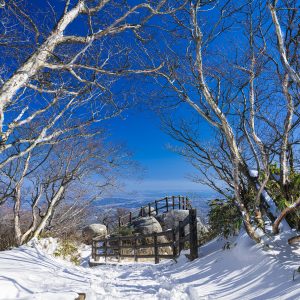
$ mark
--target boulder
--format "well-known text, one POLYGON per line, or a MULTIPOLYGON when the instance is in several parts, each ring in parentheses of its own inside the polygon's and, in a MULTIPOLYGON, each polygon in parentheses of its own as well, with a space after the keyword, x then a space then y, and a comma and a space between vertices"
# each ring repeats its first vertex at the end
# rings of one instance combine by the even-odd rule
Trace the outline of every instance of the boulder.
POLYGON ((132 225, 133 227, 135 232, 143 234, 150 234, 154 232, 162 232, 162 227, 158 221, 152 216, 148 217, 142 217, 138 219, 134 220, 133 219, 132 225))
MULTIPOLYGON (((163 231, 161 226, 159 222, 157 221, 155 217, 151 216, 149 217, 142 217, 132 222, 132 225, 136 233, 145 234, 151 234, 155 232, 158 233, 163 231)), ((142 242, 142 244, 152 244, 153 242, 153 238, 151 237, 146 237, 142 242)), ((167 243, 168 239, 164 236, 159 236, 156 240, 160 243, 167 243)), ((171 253, 171 248, 169 247, 162 247, 163 249, 169 253, 171 253)))
MULTIPOLYGON (((160 223, 164 231, 170 229, 177 228, 179 224, 179 221, 182 221, 187 220, 185 219, 189 217, 189 211, 187 210, 173 210, 156 217, 157 219, 160 223)), ((204 234, 208 232, 208 228, 207 227, 202 221, 200 217, 197 217, 197 234, 198 240, 200 240, 204 234)), ((185 227, 185 235, 189 234, 189 225, 188 225, 186 226, 185 227)))
POLYGON ((189 215, 189 211, 187 210, 170 210, 170 211, 159 216, 157 216, 158 221, 159 221, 162 226, 163 230, 166 230, 176 228, 178 227, 179 221, 184 221, 189 215))
POLYGON ((101 238, 105 238, 107 235, 107 228, 105 225, 101 224, 91 224, 83 228, 82 232, 82 236, 85 242, 85 243, 90 244, 92 243, 92 239, 96 237, 101 238))

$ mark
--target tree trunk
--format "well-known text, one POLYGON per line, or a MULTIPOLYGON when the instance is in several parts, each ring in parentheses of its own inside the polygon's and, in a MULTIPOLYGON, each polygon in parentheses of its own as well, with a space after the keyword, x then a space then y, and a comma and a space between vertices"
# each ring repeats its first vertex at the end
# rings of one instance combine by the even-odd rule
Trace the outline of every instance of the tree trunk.
POLYGON ((27 60, 3 85, 0 90, 0 133, 2 134, 3 130, 4 114, 5 107, 10 104, 13 98, 20 88, 24 87, 28 82, 43 66, 46 62, 48 58, 52 55, 54 48, 60 43, 63 36, 63 33, 66 28, 79 14, 82 8, 83 2, 80 1, 74 8, 62 16, 56 27, 51 34, 45 41, 27 60))
POLYGON ((256 207, 255 212, 255 220, 259 228, 261 228, 265 233, 265 227, 264 220, 263 220, 261 211, 259 207, 256 207))
POLYGON ((288 60, 285 46, 284 41, 284 39, 280 24, 277 16, 276 7, 270 4, 269 3, 269 7, 271 14, 273 23, 275 27, 275 30, 277 38, 278 49, 282 63, 285 69, 288 73, 292 80, 299 86, 300 86, 300 77, 298 73, 293 69, 288 60))
POLYGON ((22 235, 20 221, 20 211, 21 201, 20 197, 21 195, 20 191, 21 189, 19 185, 17 185, 15 190, 14 201, 15 199, 14 210, 14 229, 15 241, 18 246, 21 245, 21 239, 22 235))
POLYGON ((49 206, 45 215, 42 219, 40 223, 34 231, 33 236, 36 239, 45 228, 49 219, 53 212, 53 210, 55 206, 60 200, 65 190, 65 186, 63 185, 60 186, 60 187, 53 198, 49 206))
POLYGON ((296 243, 300 242, 300 235, 293 237, 288 240, 289 245, 292 245, 296 243))
POLYGON ((273 225, 273 232, 274 234, 278 234, 279 232, 279 226, 283 219, 290 213, 294 211, 300 207, 300 197, 299 197, 294 204, 284 209, 279 216, 278 216, 273 225))
POLYGON ((243 221, 245 229, 250 238, 252 238, 256 243, 260 243, 260 238, 256 233, 250 221, 250 217, 249 213, 243 203, 240 196, 239 178, 240 172, 240 162, 238 158, 239 157, 237 157, 233 159, 234 186, 235 192, 235 198, 242 216, 243 221))

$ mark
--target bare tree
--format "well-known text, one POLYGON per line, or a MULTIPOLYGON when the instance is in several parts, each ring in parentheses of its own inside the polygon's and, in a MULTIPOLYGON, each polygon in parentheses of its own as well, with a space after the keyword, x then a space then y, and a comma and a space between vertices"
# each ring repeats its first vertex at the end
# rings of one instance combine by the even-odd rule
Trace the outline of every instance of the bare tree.
MULTIPOLYGON (((259 242, 260 238, 254 227, 258 226, 264 230, 261 208, 263 204, 277 220, 274 224, 274 229, 286 215, 286 209, 282 214, 272 199, 266 196, 266 188, 274 178, 271 178, 271 166, 276 163, 280 164, 281 175, 278 181, 285 191, 288 184, 292 157, 289 153, 297 143, 294 136, 299 124, 298 112, 299 94, 296 80, 291 82, 290 70, 285 66, 280 52, 276 56, 276 32, 272 32, 270 25, 272 21, 269 14, 269 6, 260 1, 245 1, 237 3, 230 1, 190 1, 185 10, 175 15, 174 20, 181 32, 180 51, 172 38, 165 40, 171 50, 167 54, 165 66, 157 71, 157 75, 165 79, 162 90, 167 97, 172 97, 181 103, 181 110, 165 121, 168 132, 185 146, 178 151, 190 160, 201 173, 201 180, 226 197, 234 198, 243 219, 245 227, 250 237, 259 242), (206 121, 216 139, 205 145, 201 139, 201 130, 197 131, 198 123, 206 121), (250 191, 254 194, 252 201, 244 195, 250 191), (185 108, 184 103, 188 104, 190 109, 185 108), (181 45, 186 45, 184 52, 181 45), (276 209, 269 209, 271 204, 276 209)), ((285 54, 290 67, 297 69, 298 60, 296 55, 299 43, 295 41, 297 28, 290 26, 297 18, 295 1, 288 2, 285 30, 285 54)), ((294 199, 289 210, 294 211, 298 202, 294 199)))
MULTIPOLYGON (((279 1, 278 0, 274 0, 269 2, 269 8, 271 13, 272 19, 274 25, 277 38, 277 47, 280 54, 280 58, 283 66, 286 70, 289 77, 300 87, 300 77, 296 70, 293 66, 293 64, 290 60, 290 55, 288 52, 287 46, 292 40, 285 41, 287 36, 285 31, 285 34, 280 24, 277 11, 278 11, 277 5, 279 1)), ((297 7, 295 1, 285 1, 284 4, 283 10, 290 10, 293 18, 289 18, 290 24, 291 26, 295 20, 296 22, 297 16, 297 7)), ((298 43, 297 35, 293 42, 298 43)), ((289 30, 292 32, 292 26, 289 30)))
POLYGON ((98 142, 89 139, 80 138, 65 142, 36 149, 32 151, 27 155, 11 162, 9 166, 2 173, 7 179, 9 193, 1 196, 13 201, 14 223, 15 237, 17 244, 22 244, 32 237, 38 237, 42 231, 53 227, 58 222, 66 222, 80 216, 82 211, 96 199, 98 199, 107 188, 116 188, 116 178, 118 173, 129 160, 126 156, 123 148, 112 146, 106 146, 101 138, 98 142), (31 222, 26 225, 22 219, 22 215, 28 219, 29 213, 31 216, 31 222), (56 210, 62 207, 69 207, 62 214, 56 210), (87 190, 87 186, 94 187, 87 190), (77 189, 78 193, 74 193, 77 189))
POLYGON ((0 117, 1 153, 12 153, 0 161, 0 169, 16 158, 28 155, 36 146, 48 143, 63 135, 76 135, 82 129, 118 115, 129 106, 131 100, 124 93, 115 95, 116 83, 121 77, 148 74, 162 67, 144 59, 137 45, 147 38, 146 26, 155 15, 168 15, 181 8, 181 3, 170 3, 166 0, 156 1, 142 1, 135 4, 110 0, 88 1, 83 0, 73 1, 65 0, 63 8, 57 3, 41 3, 38 7, 25 1, 3 0, 0 10, 1 18, 0 35, 1 59, 2 63, 0 89, 0 117), (30 138, 23 138, 17 134, 20 128, 31 126, 31 123, 39 123, 40 127, 36 129, 35 135, 30 138), (15 153, 10 149, 19 150, 15 153))

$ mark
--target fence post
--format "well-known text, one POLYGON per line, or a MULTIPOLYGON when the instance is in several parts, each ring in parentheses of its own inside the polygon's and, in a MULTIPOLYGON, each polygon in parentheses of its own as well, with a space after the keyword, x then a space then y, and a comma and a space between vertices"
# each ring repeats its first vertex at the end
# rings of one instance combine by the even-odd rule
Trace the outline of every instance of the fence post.
POLYGON ((175 198, 176 197, 172 196, 172 203, 173 211, 175 208, 175 198))
POLYGON ((181 196, 178 196, 179 202, 179 211, 181 208, 181 196))
POLYGON ((165 197, 166 205, 166 209, 168 213, 169 209, 168 197, 165 197))
POLYGON ((140 212, 142 218, 143 216, 144 218, 144 211, 142 206, 141 208, 141 214, 140 212))
POLYGON ((138 262, 137 249, 137 235, 135 235, 134 240, 134 258, 135 262, 138 262))
POLYGON ((132 212, 130 212, 129 215, 129 222, 131 226, 132 223, 132 212))
POLYGON ((104 249, 105 259, 105 263, 107 260, 107 246, 108 240, 106 237, 104 244, 104 249))
POLYGON ((158 252, 157 239, 157 234, 158 233, 154 232, 154 250, 155 260, 155 264, 158 264, 159 262, 158 252))
POLYGON ((152 204, 148 203, 148 212, 149 218, 151 215, 151 205, 152 204))
POLYGON ((179 221, 178 232, 179 232, 178 237, 178 254, 180 254, 182 249, 183 249, 182 241, 181 240, 183 236, 184 238, 184 226, 182 225, 183 223, 183 221, 179 221))
POLYGON ((158 209, 157 200, 155 200, 155 205, 156 215, 158 215, 158 209))
POLYGON ((118 262, 122 261, 121 260, 121 240, 119 236, 118 241, 118 262))
POLYGON ((175 259, 177 256, 177 252, 176 237, 176 231, 173 227, 172 231, 172 235, 173 245, 172 244, 173 252, 173 258, 175 259))
POLYGON ((119 229, 121 226, 121 217, 119 215, 119 229))
POLYGON ((197 224, 196 209, 189 209, 189 220, 190 238, 190 259, 193 260, 196 258, 198 258, 198 251, 197 232, 197 224))
POLYGON ((92 258, 95 262, 96 257, 96 253, 95 242, 96 241, 92 240, 92 258))

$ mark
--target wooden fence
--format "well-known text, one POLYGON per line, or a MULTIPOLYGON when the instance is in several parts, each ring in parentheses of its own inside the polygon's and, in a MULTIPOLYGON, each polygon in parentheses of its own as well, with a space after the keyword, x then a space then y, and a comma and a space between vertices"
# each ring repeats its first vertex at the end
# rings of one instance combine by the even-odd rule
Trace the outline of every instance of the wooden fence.
POLYGON ((92 257, 95 262, 99 261, 100 257, 104 257, 106 262, 108 257, 114 257, 119 261, 123 258, 133 258, 136 262, 142 258, 154 258, 155 263, 159 263, 160 259, 175 259, 180 253, 182 249, 190 249, 189 258, 192 260, 198 257, 197 232, 197 228, 196 209, 189 209, 189 216, 184 221, 180 221, 176 228, 157 233, 145 234, 137 234, 129 236, 124 236, 108 237, 104 239, 94 239, 92 245, 92 257), (189 231, 185 230, 187 225, 189 225, 189 231))
POLYGON ((127 226, 131 224, 133 220, 139 217, 143 217, 150 216, 154 214, 156 215, 167 212, 170 210, 180 209, 187 210, 191 208, 191 205, 188 197, 180 196, 169 196, 156 200, 151 203, 149 203, 145 206, 140 207, 140 208, 125 214, 119 217, 118 222, 119 227, 127 226))

